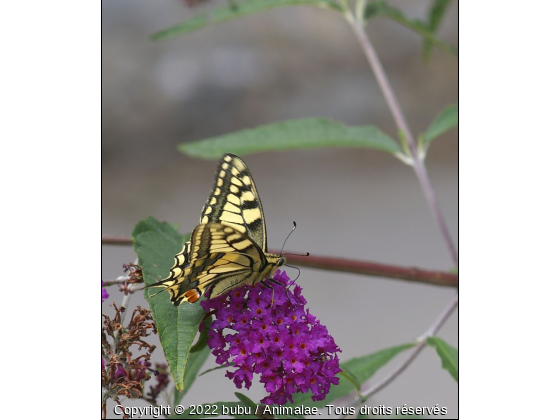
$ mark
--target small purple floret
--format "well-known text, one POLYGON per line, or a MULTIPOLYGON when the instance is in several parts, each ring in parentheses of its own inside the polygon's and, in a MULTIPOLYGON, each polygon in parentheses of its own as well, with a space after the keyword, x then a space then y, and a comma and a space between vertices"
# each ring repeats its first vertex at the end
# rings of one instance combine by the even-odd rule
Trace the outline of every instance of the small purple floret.
MULTIPOLYGON (((104 290, 102 287, 102 302, 103 302, 109 298, 109 295, 105 288, 104 290)), ((102 280, 102 286, 103 288, 104 283, 102 280)))

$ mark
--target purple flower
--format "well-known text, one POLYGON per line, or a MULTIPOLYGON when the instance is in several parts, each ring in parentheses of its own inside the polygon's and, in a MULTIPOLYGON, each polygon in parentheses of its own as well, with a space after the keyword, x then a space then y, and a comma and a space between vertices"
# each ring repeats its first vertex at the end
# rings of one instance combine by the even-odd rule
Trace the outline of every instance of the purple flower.
MULTIPOLYGON (((102 288, 102 303, 103 302, 110 297, 109 296, 109 295, 107 291, 105 291, 107 290, 102 288)), ((103 288, 104 283, 102 280, 102 286, 103 288)))
POLYGON ((126 372, 122 365, 118 364, 120 365, 117 365, 117 368, 114 375, 114 378, 117 379, 121 377, 126 377, 126 372))
POLYGON ((201 302, 202 307, 207 311, 215 310, 216 319, 212 323, 209 333, 208 343, 218 364, 233 363, 234 371, 227 371, 226 377, 233 380, 237 388, 250 388, 254 374, 260 374, 260 379, 269 395, 261 400, 262 403, 284 405, 288 400, 293 403, 292 393, 313 391, 312 401, 324 400, 329 391, 331 384, 338 384, 337 372, 341 372, 337 353, 341 351, 320 321, 303 308, 307 302, 301 294, 301 287, 295 285, 293 294, 287 287, 291 282, 285 272, 277 271, 273 279, 281 284, 267 283, 268 288, 261 283, 254 286, 242 286, 214 299, 201 302))

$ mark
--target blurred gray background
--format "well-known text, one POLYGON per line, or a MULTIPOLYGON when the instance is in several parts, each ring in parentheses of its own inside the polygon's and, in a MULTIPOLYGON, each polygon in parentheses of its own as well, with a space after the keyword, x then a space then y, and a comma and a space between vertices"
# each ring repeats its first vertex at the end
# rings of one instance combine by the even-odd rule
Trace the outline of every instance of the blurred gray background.
MULTIPOLYGON (((196 8, 188 8, 183 1, 121 0, 102 2, 103 84, 102 197, 103 233, 129 235, 137 222, 148 216, 180 224, 180 232, 190 232, 196 224, 213 183, 216 162, 191 159, 175 150, 178 144, 285 119, 324 116, 350 124, 374 124, 396 137, 395 125, 364 56, 345 20, 335 12, 309 7, 280 8, 200 30, 171 41, 151 42, 150 34, 224 2, 215 0, 196 8)), ((351 149, 328 149, 243 156, 256 181, 266 214, 270 248, 279 250, 295 219, 299 226, 287 244, 287 250, 433 269, 449 270, 453 264, 411 169, 386 153, 351 149)), ((342 361, 413 340, 423 333, 452 298, 455 289, 303 268, 299 281, 312 313, 325 324, 342 350, 342 361)), ((367 28, 414 134, 421 133, 444 107, 458 101, 458 59, 435 48, 430 63, 422 62, 420 37, 391 21, 375 18, 367 28)), ((426 348, 411 366, 367 405, 448 407, 448 418, 458 417, 458 388, 431 348, 426 348)), ((452 235, 457 244, 458 208, 457 130, 452 130, 431 144, 427 161, 428 170, 452 235)), ((183 401, 185 405, 234 400, 235 386, 218 371, 198 379, 183 401)), ((122 264, 135 260, 131 247, 102 246, 103 279, 113 279, 122 274, 122 264)), ((452 45, 458 45, 457 4, 452 5, 440 29, 441 38, 452 45)), ((410 17, 424 18, 430 1, 390 1, 410 17)), ((458 346, 457 313, 442 328, 440 336, 454 346, 458 346)), ((266 393, 257 379, 247 394, 258 401, 266 393)), ((123 299, 113 286, 102 312, 112 313, 106 304, 123 299)), ((140 293, 132 295, 130 307, 148 306, 140 293)), ((384 377, 403 354, 374 376, 373 383, 384 377)), ((164 360, 159 346, 152 361, 164 360)), ((216 364, 211 356, 203 370, 216 364)), ((144 406, 136 401, 125 401, 125 405, 144 406)))

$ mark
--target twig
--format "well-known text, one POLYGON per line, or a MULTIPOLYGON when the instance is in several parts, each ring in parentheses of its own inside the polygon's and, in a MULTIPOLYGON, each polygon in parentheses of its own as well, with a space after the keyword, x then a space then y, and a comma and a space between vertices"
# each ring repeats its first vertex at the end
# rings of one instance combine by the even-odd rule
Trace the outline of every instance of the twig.
POLYGON ((374 48, 367 35, 361 22, 359 21, 348 11, 345 15, 360 45, 363 50, 375 76, 380 86, 382 92, 399 131, 403 134, 407 145, 410 150, 412 160, 411 164, 419 181, 426 199, 451 255, 454 263, 458 267, 458 255, 447 227, 442 212, 436 199, 432 184, 427 174, 423 158, 419 155, 417 147, 401 108, 374 48))
POLYGON ((130 237, 126 236, 112 235, 108 235, 102 234, 102 245, 132 245, 132 240, 130 237))
POLYGON ((383 95, 387 103, 391 113, 399 130, 404 133, 408 144, 412 151, 416 153, 416 145, 398 101, 394 93, 381 63, 366 33, 362 24, 349 13, 346 16, 357 39, 365 54, 375 76, 380 86, 383 95))
POLYGON ((307 256, 288 255, 289 262, 299 266, 322 269, 341 272, 363 274, 387 278, 391 278, 423 283, 454 287, 458 287, 458 275, 448 272, 437 271, 420 269, 415 267, 404 267, 363 261, 321 256, 307 256))
POLYGON ((448 229, 443 215, 438 202, 437 201, 434 190, 427 172, 423 159, 416 159, 413 168, 420 183, 425 196, 432 211, 434 217, 454 262, 456 267, 458 267, 458 255, 450 233, 448 229))
POLYGON ((123 276, 120 276, 124 278, 119 278, 115 280, 103 280, 103 287, 115 285, 119 285, 123 284, 126 280, 127 278, 123 276))
MULTIPOLYGON (((370 398, 394 380, 401 372, 405 370, 425 346, 428 337, 434 336, 452 313, 458 304, 458 295, 456 295, 450 303, 421 337, 418 338, 417 343, 408 356, 399 366, 382 380, 370 388, 369 390, 362 392, 363 399, 358 397, 357 397, 347 406, 351 407, 355 407, 370 398)), ((344 415, 338 418, 344 418, 344 415)))
POLYGON ((127 308, 130 297, 134 292, 145 289, 143 284, 129 284, 127 289, 128 293, 124 294, 123 300, 121 306, 125 310, 122 310, 122 319, 124 320, 126 313, 127 308))
MULTIPOLYGON (((307 256, 289 255, 289 261, 299 266, 350 273, 362 274, 381 277, 398 279, 422 283, 453 287, 458 287, 458 276, 452 273, 439 271, 421 269, 414 267, 406 267, 355 260, 328 257, 324 256, 307 256)), ((102 244, 132 245, 132 240, 128 238, 110 235, 102 235, 102 244)), ((279 253, 278 251, 270 250, 274 253, 279 253)))

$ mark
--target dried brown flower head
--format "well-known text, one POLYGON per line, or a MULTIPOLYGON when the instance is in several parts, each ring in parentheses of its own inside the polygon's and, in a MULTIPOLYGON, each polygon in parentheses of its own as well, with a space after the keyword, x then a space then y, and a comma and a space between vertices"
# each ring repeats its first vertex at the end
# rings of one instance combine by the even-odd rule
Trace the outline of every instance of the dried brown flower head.
POLYGON ((115 314, 112 319, 103 314, 102 337, 102 406, 104 417, 106 417, 106 402, 110 398, 120 404, 119 396, 123 395, 129 398, 143 398, 144 382, 151 377, 150 373, 159 374, 156 370, 150 368, 150 358, 155 346, 149 344, 143 339, 152 333, 157 333, 155 323, 152 318, 151 311, 139 306, 133 311, 128 326, 124 327, 122 323, 122 307, 118 307, 113 303, 115 314), (133 347, 139 355, 133 356, 133 347))

